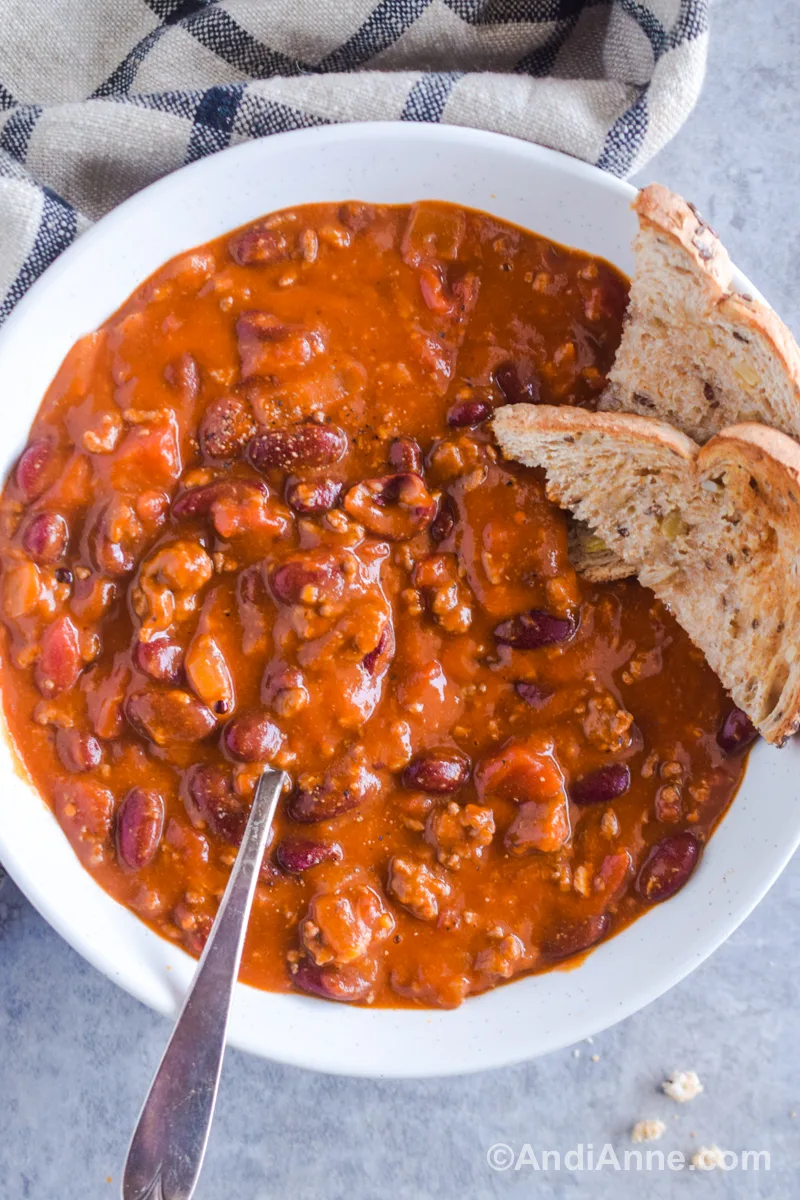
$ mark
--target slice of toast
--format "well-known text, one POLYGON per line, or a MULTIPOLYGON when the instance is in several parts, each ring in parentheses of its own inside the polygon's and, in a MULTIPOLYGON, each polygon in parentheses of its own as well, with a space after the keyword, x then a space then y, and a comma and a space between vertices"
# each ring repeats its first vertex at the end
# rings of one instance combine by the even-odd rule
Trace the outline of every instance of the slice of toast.
POLYGON ((757 424, 740 424, 717 434, 702 447, 665 423, 629 414, 591 413, 578 409, 518 404, 497 409, 493 419, 494 431, 504 455, 546 470, 548 495, 561 506, 571 510, 667 604, 735 700, 769 742, 781 745, 800 723, 800 446, 784 434, 757 424))
POLYGON ((800 351, 792 334, 772 310, 750 296, 730 291, 732 271, 728 255, 715 233, 686 201, 655 183, 640 191, 633 205, 640 224, 634 243, 635 268, 621 343, 598 406, 600 410, 632 412, 667 421, 700 443, 733 424, 757 421, 800 439, 800 351))
MULTIPOLYGON (((665 420, 701 444, 728 426, 756 420, 800 439, 800 351, 791 333, 770 308, 746 295, 730 292, 732 269, 727 253, 716 234, 689 203, 659 184, 653 184, 639 192, 633 205, 640 225, 634 244, 636 259, 625 326, 609 380, 597 406, 602 411, 622 411, 665 420)), ((570 529, 570 558, 582 575, 595 582, 626 577, 631 570, 578 521, 570 529)))

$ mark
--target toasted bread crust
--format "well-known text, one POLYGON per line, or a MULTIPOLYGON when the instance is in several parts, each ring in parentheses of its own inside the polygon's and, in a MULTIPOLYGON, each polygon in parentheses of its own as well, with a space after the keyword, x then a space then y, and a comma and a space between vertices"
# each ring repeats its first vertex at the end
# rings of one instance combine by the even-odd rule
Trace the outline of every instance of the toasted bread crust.
POLYGON ((641 227, 647 226, 673 239, 693 262, 697 270, 707 276, 717 284, 720 296, 728 290, 732 273, 730 261, 727 252, 712 227, 705 222, 694 207, 677 194, 656 182, 640 190, 631 206, 637 214, 641 227))
MULTIPOLYGON (((691 260, 696 270, 717 285, 719 313, 727 321, 766 340, 788 375, 798 387, 798 401, 800 405, 800 351, 792 333, 771 308, 748 294, 731 291, 732 269, 728 253, 716 233, 691 204, 662 185, 654 183, 640 190, 631 205, 640 220, 640 226, 671 238, 691 260)), ((800 409, 797 430, 786 431, 800 437, 800 409)))
POLYGON ((727 426, 744 421, 760 421, 800 439, 800 350, 790 330, 766 304, 750 296, 730 291, 732 270, 728 255, 714 231, 684 199, 654 183, 639 192, 632 206, 640 219, 635 245, 637 263, 632 283, 628 319, 607 386, 598 403, 601 409, 633 412, 669 421, 701 443, 727 426))
POLYGON ((743 459, 751 460, 754 465, 768 463, 780 477, 780 482, 783 486, 794 484, 800 488, 800 444, 778 431, 757 423, 743 423, 725 429, 701 449, 697 458, 704 464, 728 445, 735 447, 743 459))
MULTIPOLYGON (((525 459, 515 452, 509 452, 506 447, 512 442, 546 433, 564 434, 568 442, 570 435, 600 434, 632 449, 645 445, 656 447, 683 463, 689 464, 693 462, 699 450, 697 443, 683 433, 664 422, 628 413, 604 412, 593 413, 588 410, 566 406, 520 404, 502 406, 495 411, 492 424, 496 437, 506 457, 525 459)), ((528 465, 539 465, 532 460, 528 465)))
POLYGON ((754 338, 763 339, 769 352, 775 356, 794 391, 797 408, 789 427, 781 430, 791 436, 800 437, 800 349, 792 332, 773 310, 760 301, 742 293, 727 293, 721 300, 718 309, 720 316, 729 323, 749 332, 754 338))

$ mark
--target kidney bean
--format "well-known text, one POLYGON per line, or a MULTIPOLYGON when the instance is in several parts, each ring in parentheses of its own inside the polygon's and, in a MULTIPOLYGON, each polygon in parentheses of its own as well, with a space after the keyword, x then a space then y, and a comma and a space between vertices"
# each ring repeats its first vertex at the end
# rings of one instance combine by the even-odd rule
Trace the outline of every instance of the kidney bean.
POLYGON ((233 678, 227 661, 222 649, 216 639, 210 634, 198 631, 187 649, 184 665, 187 681, 199 699, 213 711, 220 714, 232 712, 235 702, 233 678))
POLYGON ((160 635, 146 642, 137 641, 134 652, 134 662, 138 669, 158 682, 171 683, 179 683, 183 674, 183 648, 166 635, 160 635))
POLYGON ((88 674, 84 687, 89 720, 96 735, 103 740, 110 740, 120 736, 124 727, 123 704, 130 678, 129 653, 125 650, 115 653, 110 671, 106 665, 94 667, 88 674))
POLYGON ((433 541, 438 544, 447 539, 453 531, 457 517, 457 511, 453 501, 448 495, 443 495, 440 500, 437 512, 430 526, 430 535, 433 541))
POLYGON ((419 280, 421 295, 426 306, 433 312, 441 316, 450 316, 453 312, 453 300, 448 288, 445 273, 441 265, 429 262, 421 265, 419 272, 419 280))
POLYGON ((389 446, 388 459, 391 466, 397 471, 403 473, 413 473, 421 475, 423 470, 423 461, 421 448, 415 439, 403 436, 394 438, 389 446))
POLYGON ((604 766, 576 781, 569 788, 570 799, 577 804, 583 806, 609 802, 627 791, 630 787, 631 775, 627 765, 620 763, 614 763, 604 766))
POLYGON ((172 515, 179 520, 208 516, 213 505, 230 487, 230 482, 220 480, 190 488, 177 497, 174 501, 172 507, 172 515))
POLYGON ((346 756, 328 771, 322 783, 310 788, 298 786, 288 800, 287 810, 290 817, 300 823, 313 823, 333 818, 353 809, 375 796, 380 790, 380 779, 366 767, 346 756))
POLYGON ((122 864, 132 870, 142 869, 152 862, 159 847, 163 833, 165 814, 164 801, 158 791, 135 786, 124 798, 117 815, 117 854, 122 864))
POLYGON ((286 501, 295 512, 303 514, 324 513, 335 507, 342 490, 342 482, 333 479, 326 478, 311 481, 293 480, 287 483, 286 492, 286 501))
POLYGON ((319 598, 336 599, 343 594, 344 580, 338 561, 332 556, 319 556, 315 558, 301 557, 287 560, 271 571, 269 575, 269 585, 276 600, 281 603, 294 605, 302 602, 308 588, 314 589, 319 598))
POLYGON ((494 635, 498 643, 522 650, 536 649, 568 640, 573 637, 577 629, 577 622, 571 617, 559 617, 542 610, 531 609, 526 613, 519 614, 503 622, 495 628, 494 635))
POLYGON ((331 819, 341 815, 359 806, 361 799, 354 790, 329 789, 323 785, 312 789, 296 789, 290 797, 287 806, 287 811, 291 819, 299 823, 314 823, 331 819))
POLYGON ((268 624, 267 616, 272 610, 272 602, 266 586, 261 562, 246 568, 238 577, 236 586, 237 594, 237 612, 242 634, 242 647, 245 654, 250 655, 257 649, 266 649, 268 624))
POLYGON ((63 779, 57 783, 55 793, 56 814, 62 827, 81 833, 96 841, 103 842, 109 840, 113 821, 114 795, 110 790, 91 779, 63 779))
POLYGON ((454 308, 456 313, 467 314, 471 312, 477 303, 480 287, 480 281, 477 275, 468 273, 451 283, 451 294, 455 302, 454 308))
POLYGON ((188 693, 177 688, 161 691, 147 689, 131 694, 125 706, 125 713, 129 722, 139 733, 160 746, 173 742, 189 743, 202 740, 213 732, 217 723, 214 714, 203 704, 188 693))
POLYGON ((229 772, 213 764, 200 764, 191 769, 187 778, 187 797, 186 808, 193 823, 205 822, 212 832, 234 845, 240 845, 248 817, 248 809, 244 801, 234 790, 229 772))
POLYGON ((366 998, 372 987, 373 981, 363 975, 363 965, 346 964, 341 966, 319 966, 304 958, 297 965, 297 969, 291 978, 296 987, 312 995, 325 999, 348 1003, 357 1002, 366 998))
POLYGON ((98 571, 117 577, 122 576, 132 571, 136 563, 136 548, 132 545, 128 545, 112 540, 100 525, 94 537, 90 536, 90 543, 93 561, 98 571))
POLYGON ((269 761, 279 750, 283 740, 281 731, 264 711, 253 710, 237 716, 227 724, 223 733, 223 744, 228 754, 234 759, 244 762, 260 762, 269 761))
POLYGON ((480 400, 470 400, 457 403, 450 408, 447 414, 447 424, 454 428, 469 427, 474 428, 488 419, 493 411, 490 405, 480 400))
POLYGON ((242 571, 238 578, 237 587, 238 594, 245 605, 260 608, 267 604, 269 599, 262 571, 261 564, 254 564, 242 571))
POLYGON ((621 850, 605 856, 595 876, 593 883, 595 890, 602 891, 607 901, 613 901, 619 898, 624 890, 633 866, 633 862, 629 850, 621 850))
POLYGON ((60 760, 67 771, 74 774, 84 773, 93 769, 100 764, 102 757, 102 750, 99 742, 91 733, 74 728, 59 729, 56 735, 56 747, 60 760))
POLYGON ((729 754, 741 753, 758 738, 759 734, 747 715, 736 706, 728 712, 716 737, 717 743, 722 750, 729 754))
POLYGON ((22 538, 23 547, 34 561, 44 564, 56 563, 63 555, 68 542, 69 532, 65 518, 57 513, 47 511, 36 514, 25 527, 22 538))
POLYGON ((93 560, 98 570, 102 573, 113 576, 125 575, 132 570, 145 535, 145 531, 133 505, 122 496, 117 496, 107 504, 99 514, 89 534, 89 544, 93 560))
POLYGON ((651 903, 657 903, 669 898, 683 887, 695 869, 700 855, 700 846, 693 834, 687 831, 681 831, 667 836, 654 845, 641 868, 636 881, 636 890, 643 899, 651 903))
POLYGON ((174 502, 172 508, 173 517, 179 519, 209 516, 214 505, 222 501, 245 501, 249 498, 269 497, 269 490, 266 484, 260 481, 246 480, 218 480, 207 484, 203 484, 183 492, 174 502))
POLYGON ((413 537, 430 525, 436 514, 436 503, 419 475, 412 473, 401 473, 367 480, 350 489, 344 498, 344 507, 349 514, 364 525, 373 534, 393 540, 405 540, 413 537))
POLYGON ((197 957, 201 956, 213 926, 213 917, 208 913, 194 913, 194 923, 191 929, 182 931, 182 940, 188 952, 197 957))
POLYGON ((384 627, 374 648, 366 654, 362 660, 362 666, 371 676, 377 674, 384 660, 393 658, 395 647, 394 630, 389 622, 384 627))
POLYGON ((538 377, 529 369, 520 364, 508 361, 495 368, 494 375, 495 382, 508 403, 538 403, 540 396, 540 382, 538 377))
POLYGON ((441 794, 451 793, 460 789, 468 781, 470 770, 470 762, 467 756, 455 749, 447 748, 425 750, 417 755, 403 771, 402 780, 404 787, 441 794))
POLYGON ((302 670, 294 667, 288 667, 282 664, 276 664, 275 669, 267 668, 262 683, 262 701, 282 717, 294 717, 308 704, 310 697, 302 670))
POLYGON ((358 202, 351 201, 341 205, 339 209, 339 220, 351 232, 358 233, 362 232, 372 224, 375 218, 375 211, 371 206, 358 202))
POLYGON ((607 934, 611 921, 606 913, 589 916, 572 924, 563 926, 545 939, 541 945, 541 953, 547 960, 559 960, 581 953, 597 943, 607 934))
POLYGON ((197 362, 191 354, 183 353, 175 360, 167 364, 164 370, 164 377, 169 386, 178 391, 183 399, 190 402, 196 400, 200 390, 200 371, 197 362))
POLYGON ((301 873, 325 862, 340 862, 344 854, 339 843, 293 838, 284 838, 277 847, 275 854, 276 861, 283 870, 293 874, 301 873))
POLYGON ((552 690, 548 689, 537 683, 530 681, 517 681, 514 686, 518 694, 528 705, 534 709, 540 709, 553 694, 552 690))
POLYGON ((419 280, 421 293, 426 306, 433 312, 445 318, 455 318, 457 322, 472 311, 477 301, 480 284, 477 276, 469 273, 450 283, 443 268, 437 264, 429 262, 422 265, 419 272, 419 280))
POLYGON ((269 265, 288 259, 291 253, 285 235, 277 230, 255 226, 240 231, 232 236, 228 244, 228 250, 231 257, 238 265, 246 266, 255 265, 269 265))
POLYGON ((168 514, 170 505, 170 497, 163 491, 156 489, 149 489, 140 493, 136 498, 135 504, 136 512, 141 521, 152 528, 156 528, 164 522, 168 514))
POLYGON ((58 473, 58 465, 55 447, 52 443, 44 439, 37 439, 30 443, 23 452, 16 467, 15 479, 25 501, 29 502, 39 497, 54 483, 58 473))
POLYGON ((36 669, 36 681, 41 693, 47 697, 56 696, 72 687, 81 673, 82 663, 78 631, 69 616, 60 616, 46 628, 41 640, 41 650, 36 669))
POLYGON ((344 455, 347 449, 347 437, 343 430, 333 424, 318 424, 309 422, 288 428, 267 431, 252 438, 248 444, 247 451, 249 460, 257 470, 264 471, 274 468, 288 470, 300 467, 323 467, 338 462, 344 455))
POLYGON ((202 453, 208 460, 223 460, 236 458, 256 432, 257 425, 250 406, 244 398, 234 395, 227 395, 214 400, 206 409, 199 426, 199 440, 202 453))

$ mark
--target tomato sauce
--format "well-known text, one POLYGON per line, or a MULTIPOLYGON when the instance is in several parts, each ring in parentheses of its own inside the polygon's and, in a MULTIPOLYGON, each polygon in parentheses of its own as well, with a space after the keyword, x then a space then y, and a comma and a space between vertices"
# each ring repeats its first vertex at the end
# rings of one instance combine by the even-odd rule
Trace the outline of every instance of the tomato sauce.
POLYGON ((2 705, 18 756, 86 867, 104 888, 164 936, 200 954, 239 845, 259 771, 270 762, 290 778, 259 881, 241 973, 253 985, 360 1003, 450 1006, 520 974, 560 964, 614 933, 685 884, 740 781, 744 756, 723 735, 733 708, 703 657, 654 596, 633 581, 594 585, 578 577, 567 554, 567 517, 547 500, 540 474, 502 460, 490 434, 497 406, 522 401, 594 406, 619 341, 628 283, 610 264, 477 212, 431 201, 394 208, 352 202, 283 211, 166 263, 103 327, 72 348, 44 400, 0 504, 2 705))

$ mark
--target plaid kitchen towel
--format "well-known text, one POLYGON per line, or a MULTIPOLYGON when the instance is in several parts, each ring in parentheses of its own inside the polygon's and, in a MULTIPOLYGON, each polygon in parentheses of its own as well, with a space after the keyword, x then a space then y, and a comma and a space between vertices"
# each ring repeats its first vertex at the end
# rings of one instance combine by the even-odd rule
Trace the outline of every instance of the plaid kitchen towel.
POLYGON ((707 0, 67 0, 65 0, 0 0, 0 322, 43 269, 93 220, 148 183, 187 162, 240 141, 312 125, 359 120, 398 120, 451 123, 498 131, 560 149, 622 176, 639 168, 675 133, 695 103, 703 78, 708 37, 707 0))

